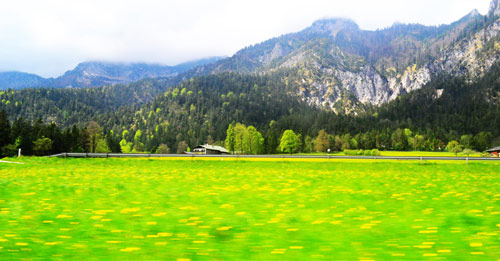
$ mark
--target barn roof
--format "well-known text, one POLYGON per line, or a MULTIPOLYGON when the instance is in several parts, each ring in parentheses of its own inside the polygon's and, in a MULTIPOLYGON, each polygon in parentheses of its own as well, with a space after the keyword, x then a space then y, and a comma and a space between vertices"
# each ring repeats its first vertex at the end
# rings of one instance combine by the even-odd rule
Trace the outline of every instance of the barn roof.
POLYGON ((219 146, 204 144, 206 145, 202 145, 195 147, 198 148, 203 148, 216 151, 219 151, 223 153, 229 153, 229 151, 223 147, 219 146))
POLYGON ((500 147, 497 147, 487 150, 487 152, 499 152, 500 151, 500 147))

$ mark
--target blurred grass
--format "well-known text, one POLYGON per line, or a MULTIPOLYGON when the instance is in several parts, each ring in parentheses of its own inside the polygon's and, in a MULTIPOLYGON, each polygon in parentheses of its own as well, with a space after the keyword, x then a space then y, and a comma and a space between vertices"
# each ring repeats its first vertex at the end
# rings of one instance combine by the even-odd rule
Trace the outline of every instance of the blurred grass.
POLYGON ((408 259, 415 260, 443 258, 458 260, 497 260, 500 255, 500 180, 498 163, 426 162, 342 160, 235 159, 54 159, 31 157, 20 159, 25 165, 0 164, 0 259, 143 259, 240 260, 257 259, 300 260, 323 259, 374 260, 408 259))
MULTIPOLYGON (((381 156, 402 157, 421 157, 419 156, 426 157, 466 157, 467 155, 460 153, 456 154, 449 152, 439 152, 419 151, 380 151, 381 156)), ((306 155, 325 156, 329 154, 325 153, 301 153, 293 155, 306 155)), ((347 156, 342 152, 333 152, 328 155, 335 156, 347 156)), ((475 152, 477 153, 470 154, 469 157, 481 157, 481 153, 475 152)))

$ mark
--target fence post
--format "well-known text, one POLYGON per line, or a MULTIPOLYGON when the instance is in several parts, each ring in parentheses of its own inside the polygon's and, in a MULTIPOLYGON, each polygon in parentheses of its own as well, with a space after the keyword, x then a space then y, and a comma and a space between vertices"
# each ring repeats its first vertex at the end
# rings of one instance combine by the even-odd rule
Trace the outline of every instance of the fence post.
POLYGON ((18 152, 18 158, 22 157, 21 156, 21 150, 19 147, 18 152))

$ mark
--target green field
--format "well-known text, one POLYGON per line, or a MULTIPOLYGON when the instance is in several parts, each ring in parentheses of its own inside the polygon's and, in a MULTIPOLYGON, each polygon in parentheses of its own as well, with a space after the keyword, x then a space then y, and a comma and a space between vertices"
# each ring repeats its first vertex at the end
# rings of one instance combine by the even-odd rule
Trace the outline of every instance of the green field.
MULTIPOLYGON (((395 157, 421 157, 419 156, 426 157, 466 157, 467 155, 460 153, 456 154, 449 152, 439 152, 419 151, 380 151, 380 156, 395 157)), ((293 155, 310 155, 323 156, 329 155, 325 153, 301 153, 293 155)), ((330 154, 332 156, 347 156, 342 152, 334 152, 330 154)), ((469 157, 481 157, 481 153, 475 152, 474 154, 470 154, 469 157)), ((285 155, 287 154, 282 154, 285 155)))
MULTIPOLYGON (((456 155, 451 152, 438 152, 416 151, 382 151, 381 154, 383 156, 395 156, 420 157, 418 156, 427 157, 456 157, 456 156, 460 157, 464 157, 468 156, 461 153, 459 153, 456 155)), ((482 155, 479 153, 473 153, 475 154, 470 154, 469 157, 479 157, 482 155)))
POLYGON ((433 260, 438 259, 461 260, 498 260, 500 256, 500 163, 430 162, 380 161, 314 160, 143 159, 67 159, 23 158, 24 165, 0 163, 0 259, 103 259, 228 260, 269 259, 290 260, 332 259, 339 260, 433 260))

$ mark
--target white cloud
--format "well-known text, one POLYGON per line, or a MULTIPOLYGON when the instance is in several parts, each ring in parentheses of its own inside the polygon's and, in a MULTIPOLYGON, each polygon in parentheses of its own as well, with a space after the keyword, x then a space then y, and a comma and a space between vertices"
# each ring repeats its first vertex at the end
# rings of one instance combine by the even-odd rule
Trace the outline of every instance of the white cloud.
POLYGON ((70 1, 60 0, 39 1, 35 0, 19 0, 17 1, 2 1, 0 8, 0 70, 16 70, 32 72, 45 76, 56 76, 73 67, 79 62, 86 60, 135 61, 175 64, 188 60, 215 55, 230 55, 242 48, 285 33, 298 31, 308 26, 315 20, 325 17, 348 17, 353 19, 364 29, 372 29, 388 27, 396 21, 407 23, 421 23, 429 25, 449 23, 459 19, 476 7, 484 15, 487 11, 490 0, 377 0, 353 0, 349 1, 337 0, 281 1, 258 0, 248 1, 212 0, 169 0, 165 1, 155 0, 134 1, 130 0, 74 0, 70 1))

